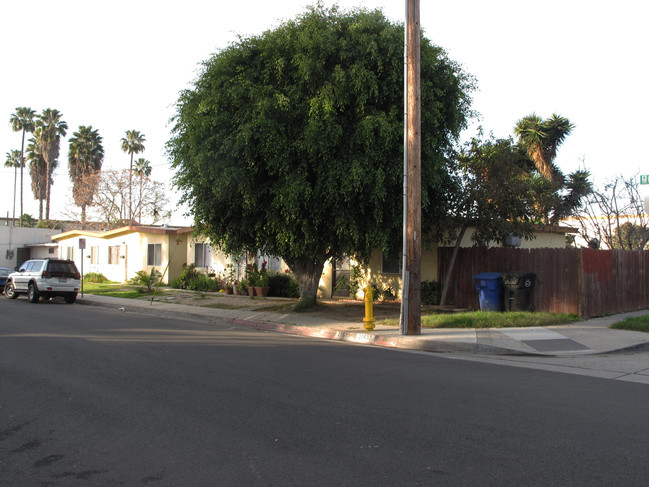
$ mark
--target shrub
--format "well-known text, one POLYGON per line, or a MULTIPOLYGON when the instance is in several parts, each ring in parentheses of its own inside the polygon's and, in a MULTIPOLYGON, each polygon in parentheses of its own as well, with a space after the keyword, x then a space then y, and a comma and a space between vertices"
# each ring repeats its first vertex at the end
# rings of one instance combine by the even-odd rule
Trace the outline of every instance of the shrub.
POLYGON ((98 283, 102 283, 107 281, 108 279, 102 274, 101 273, 89 272, 84 275, 84 280, 87 282, 98 283))
POLYGON ((145 271, 137 271, 135 276, 130 282, 135 285, 141 285, 145 287, 147 292, 151 292, 153 288, 159 283, 162 278, 162 274, 153 267, 148 275, 145 271))
POLYGON ((224 287, 224 283, 220 279, 216 278, 211 278, 204 274, 198 273, 195 277, 188 282, 187 289, 196 291, 209 292, 214 292, 218 291, 224 287))
POLYGON ((441 298, 441 286, 439 282, 435 281, 421 281, 421 299, 423 305, 439 305, 441 298))
POLYGON ((189 264, 183 271, 180 276, 172 281, 171 286, 178 289, 188 289, 189 283, 199 275, 201 274, 197 271, 194 264, 189 264))
POLYGON ((269 296, 299 298, 299 286, 296 280, 292 278, 289 274, 277 272, 279 273, 267 273, 270 287, 269 296))
POLYGON ((350 295, 350 297, 355 298, 360 288, 360 280, 362 276, 361 268, 357 265, 352 265, 350 271, 350 275, 348 287, 350 295))

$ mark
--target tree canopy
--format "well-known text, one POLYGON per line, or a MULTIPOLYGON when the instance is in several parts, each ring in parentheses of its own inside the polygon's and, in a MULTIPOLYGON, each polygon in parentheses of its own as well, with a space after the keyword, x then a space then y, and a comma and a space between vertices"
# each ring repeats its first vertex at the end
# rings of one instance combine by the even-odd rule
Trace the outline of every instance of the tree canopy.
MULTIPOLYGON (((209 58, 193 88, 180 93, 172 138, 168 143, 168 153, 176 172, 175 183, 194 214, 196 227, 223 251, 234 253, 257 250, 282 257, 296 275, 301 289, 302 304, 313 303, 324 262, 349 253, 366 259, 373 248, 386 248, 401 240, 403 141, 403 26, 389 22, 380 11, 329 9, 319 6, 307 9, 302 15, 258 36, 243 38, 209 58)), ((448 175, 444 168, 453 144, 470 116, 470 95, 474 81, 438 47, 422 37, 421 48, 422 148, 422 204, 425 212, 433 213, 443 199, 441 188, 448 175)))
POLYGON ((92 126, 80 126, 78 131, 70 138, 68 155, 69 175, 73 185, 73 197, 75 202, 81 209, 81 217, 82 229, 86 224, 86 207, 92 204, 98 185, 100 172, 104 158, 104 151, 102 143, 102 139, 97 130, 93 130, 92 126))

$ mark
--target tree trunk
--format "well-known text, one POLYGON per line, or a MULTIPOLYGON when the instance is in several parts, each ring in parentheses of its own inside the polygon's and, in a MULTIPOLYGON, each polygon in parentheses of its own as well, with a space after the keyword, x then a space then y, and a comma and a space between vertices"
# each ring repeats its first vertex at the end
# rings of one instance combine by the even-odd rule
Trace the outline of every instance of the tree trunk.
POLYGON ((50 216, 50 193, 51 189, 49 173, 50 169, 50 164, 48 161, 47 165, 47 169, 46 190, 46 201, 45 216, 46 220, 49 220, 50 216))
POLYGON ((15 218, 16 200, 16 196, 17 176, 17 168, 18 167, 14 166, 14 182, 13 203, 13 207, 12 222, 12 226, 15 226, 15 218))
POLYGON ((39 221, 43 219, 43 200, 41 199, 39 199, 39 221))
POLYGON ((463 226, 457 239, 455 245, 447 271, 444 280, 440 302, 440 306, 445 306, 446 304, 447 297, 450 279, 454 266, 461 242, 467 230, 467 225, 463 226))
POLYGON ((25 165, 24 162, 24 152, 25 132, 25 128, 23 128, 22 138, 21 153, 20 181, 21 182, 20 187, 20 226, 23 227, 23 216, 24 212, 23 205, 23 170, 25 165))
POLYGON ((82 229, 86 229, 86 206, 85 204, 81 206, 81 223, 82 229))
POLYGON ((133 158, 133 153, 131 153, 130 167, 129 176, 129 225, 133 224, 132 202, 132 190, 133 158))
POLYGON ((324 267, 325 259, 318 261, 311 261, 307 259, 298 259, 294 260, 285 260, 294 274, 300 288, 300 299, 295 308, 297 310, 303 310, 315 306, 317 297, 317 293, 321 276, 324 267))
POLYGON ((143 180, 143 176, 140 176, 140 183, 139 200, 139 204, 138 209, 139 207, 139 213, 138 224, 141 225, 142 223, 141 217, 142 211, 142 190, 143 180))

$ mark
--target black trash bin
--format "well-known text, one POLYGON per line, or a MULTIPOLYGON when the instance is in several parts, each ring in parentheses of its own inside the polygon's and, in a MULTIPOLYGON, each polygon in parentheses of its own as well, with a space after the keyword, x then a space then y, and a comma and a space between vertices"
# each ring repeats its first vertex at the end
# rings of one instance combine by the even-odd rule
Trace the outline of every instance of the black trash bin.
POLYGON ((474 285, 479 295, 480 310, 485 311, 502 311, 501 303, 502 299, 501 274, 499 273, 483 273, 473 276, 474 281, 474 285))
POLYGON ((523 272, 510 272, 502 274, 504 293, 504 305, 505 311, 535 311, 533 300, 533 294, 536 277, 535 273, 523 272))

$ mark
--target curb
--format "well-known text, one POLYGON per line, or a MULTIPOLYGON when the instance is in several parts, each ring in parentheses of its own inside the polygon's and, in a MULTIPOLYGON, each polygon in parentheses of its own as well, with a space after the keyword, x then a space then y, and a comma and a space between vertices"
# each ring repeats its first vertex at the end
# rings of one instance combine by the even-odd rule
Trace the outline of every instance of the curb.
POLYGON ((317 328, 271 322, 249 320, 237 318, 228 320, 231 324, 264 331, 270 331, 316 338, 343 341, 356 344, 398 349, 439 353, 450 353, 457 352, 477 354, 512 355, 542 355, 490 345, 475 343, 439 341, 433 338, 411 337, 387 337, 370 333, 355 332, 340 330, 317 328))
MULTIPOLYGON (((246 327, 252 329, 314 338, 348 342, 354 344, 413 351, 440 353, 458 353, 478 355, 516 356, 539 357, 566 357, 564 353, 550 352, 546 353, 518 348, 510 348, 487 343, 480 343, 480 337, 476 336, 476 341, 452 341, 437 338, 433 335, 405 336, 387 336, 370 332, 351 331, 320 326, 310 326, 242 318, 222 317, 200 313, 193 313, 187 310, 161 309, 157 307, 150 307, 141 302, 130 306, 126 303, 107 302, 79 299, 76 303, 87 305, 157 317, 169 318, 182 317, 206 323, 218 323, 246 327)), ((615 349, 594 351, 578 355, 604 355, 639 352, 649 350, 649 341, 615 349)))

